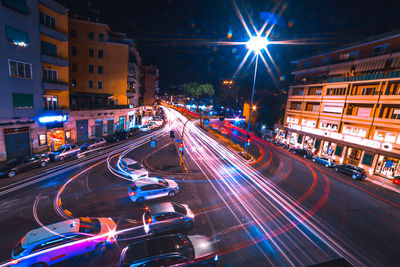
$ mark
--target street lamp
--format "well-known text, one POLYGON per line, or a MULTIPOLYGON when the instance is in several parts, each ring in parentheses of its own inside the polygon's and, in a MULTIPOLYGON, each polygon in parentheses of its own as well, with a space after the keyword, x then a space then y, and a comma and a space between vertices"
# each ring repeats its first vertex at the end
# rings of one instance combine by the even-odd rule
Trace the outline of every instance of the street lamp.
MULTIPOLYGON (((256 56, 255 67, 253 82, 251 98, 251 102, 250 107, 251 105, 249 116, 247 129, 246 134, 246 139, 249 135, 249 131, 251 118, 252 114, 252 110, 256 111, 256 107, 257 106, 253 105, 254 94, 256 79, 258 63, 258 59, 263 49, 266 50, 267 46, 269 42, 267 38, 268 37, 263 37, 259 34, 255 35, 257 36, 251 36, 249 40, 248 40, 246 44, 246 48, 249 49, 249 52, 254 52, 256 56)), ((247 154, 247 150, 248 142, 245 142, 244 149, 244 156, 248 155, 247 154)))

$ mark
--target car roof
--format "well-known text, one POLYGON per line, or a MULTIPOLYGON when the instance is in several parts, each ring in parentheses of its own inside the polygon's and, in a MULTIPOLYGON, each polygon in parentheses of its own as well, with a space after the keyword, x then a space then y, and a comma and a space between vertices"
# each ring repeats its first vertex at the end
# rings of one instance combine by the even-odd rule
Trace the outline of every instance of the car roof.
POLYGON ((160 179, 156 177, 149 177, 147 178, 141 178, 136 180, 134 184, 137 186, 141 186, 151 184, 159 184, 159 181, 160 179))
POLYGON ((165 202, 163 203, 159 203, 150 205, 149 208, 152 214, 157 214, 167 212, 175 212, 175 208, 173 206, 171 202, 165 202))
POLYGON ((57 235, 62 235, 71 233, 75 233, 79 231, 79 219, 73 219, 67 220, 49 225, 29 231, 25 236, 22 243, 22 246, 25 247, 43 240, 46 240, 53 237, 57 235))
POLYGON ((137 163, 136 161, 130 158, 123 158, 122 161, 123 161, 127 164, 129 165, 137 163))

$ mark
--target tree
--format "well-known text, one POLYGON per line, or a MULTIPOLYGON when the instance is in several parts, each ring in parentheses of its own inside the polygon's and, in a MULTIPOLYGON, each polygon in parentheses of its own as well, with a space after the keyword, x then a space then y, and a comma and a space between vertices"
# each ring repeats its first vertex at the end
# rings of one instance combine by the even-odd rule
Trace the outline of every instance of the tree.
MULTIPOLYGON (((183 84, 183 89, 185 93, 189 96, 194 99, 197 105, 197 110, 199 106, 199 100, 201 97, 210 96, 214 95, 214 89, 212 84, 200 84, 196 82, 191 82, 193 83, 183 84)), ((200 111, 200 116, 201 126, 202 124, 202 115, 200 111)))

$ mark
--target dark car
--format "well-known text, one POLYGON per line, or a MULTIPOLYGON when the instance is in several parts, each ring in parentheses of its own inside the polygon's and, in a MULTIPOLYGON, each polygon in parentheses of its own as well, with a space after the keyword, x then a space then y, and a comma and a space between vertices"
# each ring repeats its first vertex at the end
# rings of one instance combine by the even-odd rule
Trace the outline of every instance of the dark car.
POLYGON ((49 160, 50 159, 46 157, 42 157, 38 155, 29 155, 27 156, 22 158, 18 158, 12 159, 6 162, 4 165, 0 166, 0 176, 3 177, 5 176, 12 177, 21 172, 27 171, 34 168, 39 167, 44 167, 48 164, 49 160))
POLYGON ((91 139, 80 146, 80 151, 85 151, 99 147, 107 145, 106 144, 106 142, 104 138, 102 137, 99 137, 91 139))
POLYGON ((340 165, 336 165, 334 169, 339 172, 346 174, 350 176, 354 179, 364 180, 366 178, 366 174, 365 170, 359 167, 353 165, 347 164, 344 164, 340 165))
POLYGON ((119 263, 120 267, 131 266, 176 266, 187 265, 210 266, 216 265, 218 258, 214 244, 209 238, 199 235, 188 236, 180 234, 176 234, 174 235, 170 235, 157 237, 137 242, 131 244, 122 251, 119 263))
POLYGON ((140 134, 138 133, 140 132, 138 127, 136 128, 130 128, 126 130, 127 135, 130 137, 140 134))
POLYGON ((119 131, 107 137, 107 142, 118 142, 122 140, 127 140, 129 136, 127 132, 125 131, 119 131))
POLYGON ((306 158, 310 159, 313 158, 313 153, 310 151, 306 149, 301 149, 297 148, 299 149, 294 149, 293 148, 292 153, 300 156, 306 158))

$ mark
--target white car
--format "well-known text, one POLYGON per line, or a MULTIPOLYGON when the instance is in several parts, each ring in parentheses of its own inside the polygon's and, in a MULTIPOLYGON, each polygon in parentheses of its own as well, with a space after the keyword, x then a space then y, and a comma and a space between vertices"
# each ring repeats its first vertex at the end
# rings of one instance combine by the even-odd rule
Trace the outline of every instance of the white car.
POLYGON ((147 126, 152 130, 157 129, 159 127, 155 122, 151 121, 147 124, 145 125, 147 126))
POLYGON ((60 222, 29 231, 21 240, 12 251, 12 264, 18 266, 46 266, 51 265, 93 250, 101 250, 106 246, 114 243, 116 238, 116 223, 110 218, 77 218, 60 222))
POLYGON ((142 203, 146 200, 158 198, 167 196, 174 197, 179 191, 179 186, 175 181, 167 179, 163 179, 155 177, 151 177, 149 178, 145 178, 136 180, 129 188, 129 196, 133 202, 142 203))
POLYGON ((134 182, 136 179, 148 177, 148 171, 143 168, 143 166, 134 160, 130 158, 122 158, 119 165, 125 175, 131 177, 134 182))
POLYGON ((161 126, 163 125, 163 120, 153 120, 148 123, 153 123, 160 127, 161 126))
POLYGON ((147 132, 151 131, 150 127, 147 125, 142 125, 144 126, 140 126, 139 129, 141 132, 147 132))

